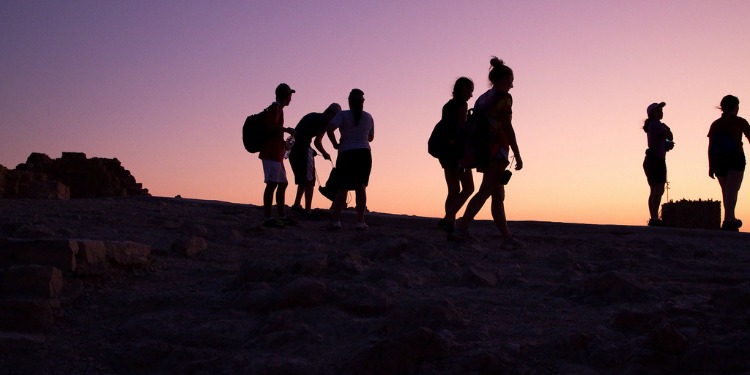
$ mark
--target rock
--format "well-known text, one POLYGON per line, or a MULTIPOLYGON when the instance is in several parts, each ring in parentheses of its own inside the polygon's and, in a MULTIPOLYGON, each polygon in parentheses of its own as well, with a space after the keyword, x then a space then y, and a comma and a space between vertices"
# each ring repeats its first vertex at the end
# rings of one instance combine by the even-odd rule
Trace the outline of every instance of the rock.
POLYGON ((387 314, 386 323, 386 329, 389 334, 398 334, 410 331, 418 327, 426 327, 434 330, 440 328, 461 325, 465 322, 461 315, 450 301, 442 299, 419 299, 394 303, 387 314))
POLYGON ((0 295, 5 295, 27 297, 56 298, 58 297, 63 287, 63 278, 62 273, 59 269, 49 266, 25 265, 23 266, 17 266, 0 269, 0 295))
POLYGON ((658 314, 629 309, 621 309, 613 318, 611 322, 612 328, 621 331, 638 333, 642 334, 653 328, 662 318, 658 314))
POLYGON ((204 238, 196 236, 192 236, 188 238, 181 238, 174 241, 171 246, 172 251, 176 253, 190 258, 204 251, 208 248, 208 244, 204 238))
POLYGON ((114 266, 124 268, 143 267, 149 264, 150 248, 148 245, 127 241, 114 241, 106 243, 106 247, 107 253, 106 257, 109 263, 114 266))
POLYGON ((654 348, 662 352, 669 354, 679 354, 686 350, 689 343, 688 339, 678 330, 670 324, 665 324, 655 329, 649 333, 649 339, 654 348))
POLYGON ((31 333, 44 331, 52 327, 54 321, 51 303, 45 300, 21 299, 0 299, 0 329, 8 330, 10 331, 31 333))
POLYGON ((46 337, 44 334, 32 333, 4 332, 0 332, 0 351, 8 353, 15 350, 24 351, 34 351, 43 348, 46 341, 46 337))
POLYGON ((383 374, 415 374, 421 363, 428 360, 440 358, 448 353, 448 344, 430 329, 424 328, 419 328, 393 339, 387 338, 357 353, 351 361, 350 366, 350 373, 378 375, 383 374))
POLYGON ((13 253, 13 262, 20 264, 26 264, 47 265, 55 267, 63 271, 76 271, 76 256, 78 252, 78 242, 74 240, 10 240, 4 243, 11 248, 13 253))
POLYGON ((382 291, 364 285, 355 288, 348 293, 348 296, 338 303, 338 307, 343 310, 357 315, 368 316, 373 316, 385 313, 390 305, 388 296, 382 291))
POLYGON ((81 275, 97 275, 103 273, 107 267, 107 248, 104 242, 91 240, 79 240, 78 243, 79 251, 76 258, 77 264, 76 274, 81 275))
POLYGON ((326 301, 328 292, 326 285, 323 281, 303 277, 294 280, 281 289, 281 299, 277 302, 279 306, 284 308, 307 307, 318 305, 326 301))
POLYGON ((592 302, 605 302, 609 303, 622 302, 629 302, 645 298, 647 289, 645 286, 629 277, 617 272, 612 271, 586 277, 581 283, 580 290, 582 299, 592 302))
POLYGON ((328 267, 328 255, 320 253, 312 253, 295 262, 293 266, 293 272, 303 275, 312 276, 319 274, 323 271, 328 267))
POLYGON ((462 284, 470 286, 475 286, 490 287, 495 286, 498 282, 498 278, 494 272, 479 265, 471 265, 466 268, 461 278, 462 284))

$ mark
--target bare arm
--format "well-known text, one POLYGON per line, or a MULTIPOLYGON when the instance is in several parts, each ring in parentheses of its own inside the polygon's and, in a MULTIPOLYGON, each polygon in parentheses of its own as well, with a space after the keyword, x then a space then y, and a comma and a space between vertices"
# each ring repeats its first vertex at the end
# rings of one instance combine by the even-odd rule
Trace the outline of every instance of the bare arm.
POLYGON ((515 170, 521 170, 523 167, 523 163, 517 141, 514 129, 512 125, 512 116, 509 114, 503 115, 502 126, 503 131, 506 136, 510 146, 515 158, 516 164, 515 170))
POLYGON ((325 132, 320 132, 316 137, 314 141, 314 145, 315 147, 321 154, 326 160, 330 160, 330 156, 325 149, 322 144, 323 135, 327 133, 325 132))

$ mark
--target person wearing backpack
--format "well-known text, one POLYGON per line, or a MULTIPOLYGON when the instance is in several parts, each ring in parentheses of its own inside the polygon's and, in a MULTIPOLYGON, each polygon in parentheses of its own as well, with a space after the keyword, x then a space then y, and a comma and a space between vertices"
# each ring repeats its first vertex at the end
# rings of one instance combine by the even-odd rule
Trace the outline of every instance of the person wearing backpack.
POLYGON ((667 180, 666 153, 674 148, 673 134, 670 128, 660 120, 663 118, 663 109, 666 104, 663 102, 650 104, 646 110, 648 116, 644 123, 643 128, 647 135, 648 148, 645 152, 643 167, 650 188, 650 192, 648 200, 648 206, 650 217, 648 222, 648 226, 663 226, 663 222, 659 218, 659 208, 662 197, 665 191, 665 187, 667 180))
POLYGON ((478 98, 474 107, 475 112, 484 115, 489 123, 485 142, 470 142, 475 145, 481 144, 486 149, 480 150, 475 150, 475 154, 488 155, 487 158, 477 159, 476 169, 484 175, 478 191, 470 200, 462 217, 457 221, 455 230, 448 235, 448 239, 452 241, 466 241, 471 239, 468 230, 475 217, 485 203, 487 199, 491 197, 491 212, 494 222, 504 239, 504 244, 513 247, 520 247, 525 245, 513 236, 508 227, 503 202, 505 197, 503 175, 510 163, 509 156, 511 149, 516 163, 515 170, 523 169, 523 164, 512 123, 512 98, 508 91, 513 87, 514 75, 512 69, 497 57, 493 57, 490 62, 491 66, 489 77, 492 87, 478 98))
POLYGON ((437 224, 446 231, 452 231, 454 227, 457 213, 470 197, 474 191, 473 175, 471 169, 462 167, 459 163, 459 159, 463 156, 464 144, 461 134, 462 129, 466 122, 468 109, 468 100, 473 96, 474 84, 472 80, 466 77, 460 77, 455 82, 452 93, 452 98, 443 106, 441 119, 433 131, 430 140, 433 149, 443 169, 448 192, 445 202, 445 216, 437 224))
POLYGON ((724 208, 724 219, 721 229, 729 231, 738 231, 742 224, 741 220, 737 219, 735 215, 735 207, 737 202, 738 194, 743 178, 746 162, 742 144, 742 134, 750 141, 750 125, 747 120, 738 116, 739 104, 739 99, 732 95, 727 95, 720 101, 721 117, 712 123, 708 132, 709 142, 708 152, 709 160, 709 177, 718 179, 722 192, 724 208))
POLYGON ((305 214, 310 215, 316 177, 314 157, 316 153, 311 146, 312 142, 325 160, 332 160, 322 144, 322 139, 326 132, 328 124, 341 109, 340 105, 332 102, 323 113, 310 113, 302 117, 295 129, 295 142, 289 154, 289 159, 294 175, 297 191, 292 210, 305 214), (305 208, 300 204, 304 195, 305 201, 305 208))
POLYGON ((283 108, 289 105, 292 98, 292 94, 296 92, 285 83, 280 83, 275 90, 275 100, 267 109, 264 121, 265 135, 259 154, 259 158, 262 162, 264 173, 264 181, 266 185, 263 196, 264 218, 263 227, 281 228, 285 225, 294 223, 285 214, 285 191, 288 184, 285 168, 283 163, 285 148, 284 133, 295 134, 294 129, 284 127, 284 117, 283 108), (276 199, 278 218, 272 218, 272 209, 274 194, 276 199))
POLYGON ((333 231, 340 230, 342 226, 340 220, 341 213, 346 205, 347 192, 355 189, 356 201, 357 223, 354 227, 358 230, 364 230, 368 229, 365 219, 366 206, 367 202, 366 191, 372 166, 372 158, 370 144, 374 139, 374 121, 372 116, 363 109, 365 99, 363 91, 355 88, 351 90, 348 98, 349 110, 339 112, 330 122, 327 129, 328 136, 334 148, 338 150, 338 154, 335 167, 338 174, 336 186, 337 190, 331 209, 332 222, 325 229, 333 231), (341 138, 337 141, 334 132, 338 128, 341 138))

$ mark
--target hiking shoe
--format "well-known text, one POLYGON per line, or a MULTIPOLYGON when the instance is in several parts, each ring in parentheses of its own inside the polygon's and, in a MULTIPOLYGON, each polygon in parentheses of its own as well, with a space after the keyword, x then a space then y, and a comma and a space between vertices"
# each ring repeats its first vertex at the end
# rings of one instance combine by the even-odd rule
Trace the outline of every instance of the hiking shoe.
POLYGON ((342 228, 340 221, 336 221, 329 224, 324 227, 323 230, 328 231, 340 231, 342 228))
POLYGON ((443 230, 447 232, 449 232, 453 231, 454 227, 454 222, 450 220, 443 218, 445 219, 441 219, 438 223, 438 226, 443 230))
POLYGON ((368 229, 369 228, 367 224, 363 222, 359 222, 355 225, 355 229, 359 231, 364 231, 368 229))
POLYGON ((262 225, 263 227, 272 228, 284 228, 284 224, 281 220, 274 218, 268 218, 266 219, 265 219, 262 225))
POLYGON ((300 205, 293 205, 291 208, 292 211, 298 213, 302 214, 306 214, 306 212, 304 208, 300 205))
POLYGON ((648 226, 660 227, 664 226, 664 224, 662 220, 658 219, 650 219, 648 223, 648 226))
POLYGON ((526 247, 525 243, 519 240, 514 236, 510 236, 512 237, 507 237, 503 239, 502 247, 509 249, 521 248, 526 247))
POLYGON ((742 221, 738 219, 734 219, 736 220, 729 221, 725 221, 722 225, 721 229, 727 231, 733 231, 737 232, 742 225, 742 221))
POLYGON ((297 223, 296 221, 292 219, 287 216, 283 216, 285 217, 280 217, 279 216, 278 221, 282 223, 282 225, 296 225, 297 223))

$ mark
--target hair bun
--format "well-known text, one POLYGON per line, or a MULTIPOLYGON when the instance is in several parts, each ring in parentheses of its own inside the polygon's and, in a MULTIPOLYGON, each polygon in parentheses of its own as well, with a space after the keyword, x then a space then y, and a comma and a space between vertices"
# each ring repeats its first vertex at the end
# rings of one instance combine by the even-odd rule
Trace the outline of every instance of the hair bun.
POLYGON ((505 65, 504 64, 503 60, 493 56, 490 62, 491 66, 496 67, 501 66, 505 65))

